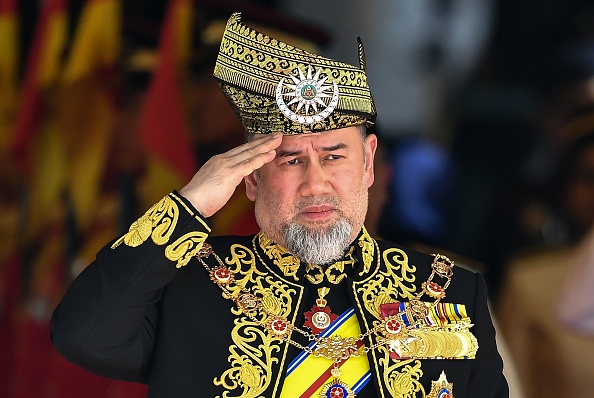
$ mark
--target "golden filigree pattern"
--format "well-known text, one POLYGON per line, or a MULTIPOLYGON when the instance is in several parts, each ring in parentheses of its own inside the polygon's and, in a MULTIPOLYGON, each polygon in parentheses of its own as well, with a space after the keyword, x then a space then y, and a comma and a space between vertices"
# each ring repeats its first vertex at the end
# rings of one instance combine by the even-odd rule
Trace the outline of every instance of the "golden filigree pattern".
POLYGON ((357 292, 362 292, 363 301, 366 308, 375 318, 381 319, 381 313, 380 306, 383 304, 398 301, 402 298, 412 298, 416 288, 414 284, 416 267, 408 264, 408 257, 404 251, 396 248, 391 248, 384 251, 381 255, 386 266, 386 271, 381 270, 374 275, 372 279, 368 280, 364 286, 357 289, 357 292))
POLYGON ((249 316, 258 316, 259 323, 245 315, 240 308, 232 308, 231 312, 238 316, 231 334, 233 343, 229 348, 230 352, 229 361, 232 366, 213 381, 215 385, 222 386, 225 390, 222 395, 226 398, 243 397, 259 397, 269 389, 274 376, 273 367, 279 365, 281 349, 286 351, 286 346, 282 347, 281 338, 262 329, 261 324, 266 322, 268 317, 273 316, 289 319, 294 323, 296 314, 292 314, 294 297, 297 292, 281 281, 277 280, 271 275, 256 268, 254 252, 243 245, 233 244, 231 248, 229 257, 225 258, 225 262, 230 271, 234 273, 236 285, 227 287, 233 297, 241 297, 241 287, 247 287, 267 310, 250 312, 249 316))
POLYGON ((179 238, 173 243, 167 246, 165 250, 165 255, 167 259, 176 263, 176 267, 179 268, 186 265, 190 260, 193 257, 198 253, 202 246, 208 235, 202 232, 194 231, 186 234, 179 238))
POLYGON ((354 269, 357 261, 353 255, 354 249, 352 246, 345 256, 345 259, 334 263, 325 268, 316 264, 308 264, 306 267, 306 271, 305 278, 311 283, 315 285, 319 284, 325 280, 333 284, 338 284, 346 278, 345 268, 349 266, 354 269))
POLYGON ((300 260, 292 255, 288 250, 281 246, 276 244, 261 231, 257 236, 258 243, 264 252, 282 272, 286 277, 292 277, 296 282, 298 278, 296 274, 300 265, 300 260))
POLYGON ((177 224, 180 212, 176 202, 168 195, 156 204, 151 207, 148 211, 130 226, 129 231, 116 241, 110 248, 114 249, 119 246, 122 242, 128 246, 132 247, 136 247, 142 244, 150 237, 156 245, 163 245, 168 242, 177 224))
POLYGON ((375 248, 376 244, 374 240, 369 234, 364 226, 362 229, 362 234, 358 241, 359 246, 362 248, 362 254, 363 268, 359 275, 362 276, 368 273, 374 258, 375 248))
POLYGON ((413 364, 402 366, 400 371, 392 370, 387 377, 388 382, 387 387, 392 397, 399 398, 412 398, 417 397, 417 394, 421 394, 420 396, 424 397, 425 393, 420 381, 423 374, 420 361, 416 360, 413 364))
POLYGON ((280 350, 279 346, 254 322, 245 317, 236 318, 235 325, 232 331, 232 340, 234 344, 229 347, 230 353, 229 359, 231 368, 223 372, 220 378, 215 378, 214 384, 228 390, 223 392, 222 396, 226 398, 243 397, 255 398, 260 396, 268 387, 271 381, 273 364, 278 363, 278 359, 272 354, 280 350))

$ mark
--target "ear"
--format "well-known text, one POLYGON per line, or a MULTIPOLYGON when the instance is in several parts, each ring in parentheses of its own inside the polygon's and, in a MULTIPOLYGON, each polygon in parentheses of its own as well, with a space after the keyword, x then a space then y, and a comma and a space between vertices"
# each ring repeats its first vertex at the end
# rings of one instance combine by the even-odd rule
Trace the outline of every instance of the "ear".
POLYGON ((244 179, 246 190, 246 194, 247 198, 251 201, 255 201, 256 198, 257 188, 258 181, 255 175, 257 171, 255 171, 244 177, 244 179))
POLYGON ((377 136, 374 134, 369 134, 365 139, 365 147, 366 161, 364 173, 364 177, 366 180, 367 189, 373 184, 374 180, 374 161, 378 143, 377 140, 377 136))

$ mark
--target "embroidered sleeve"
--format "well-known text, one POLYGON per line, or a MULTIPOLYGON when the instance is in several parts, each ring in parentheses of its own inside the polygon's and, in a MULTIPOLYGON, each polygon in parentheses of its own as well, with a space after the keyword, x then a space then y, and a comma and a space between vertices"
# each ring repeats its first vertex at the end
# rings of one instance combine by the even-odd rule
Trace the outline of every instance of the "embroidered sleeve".
POLYGON ((200 250, 210 231, 208 224, 200 215, 175 192, 166 196, 151 208, 142 216, 130 226, 129 231, 113 243, 110 248, 114 249, 123 244, 129 247, 139 247, 149 240, 157 246, 165 246, 165 257, 175 263, 177 268, 185 266, 194 255, 200 250))

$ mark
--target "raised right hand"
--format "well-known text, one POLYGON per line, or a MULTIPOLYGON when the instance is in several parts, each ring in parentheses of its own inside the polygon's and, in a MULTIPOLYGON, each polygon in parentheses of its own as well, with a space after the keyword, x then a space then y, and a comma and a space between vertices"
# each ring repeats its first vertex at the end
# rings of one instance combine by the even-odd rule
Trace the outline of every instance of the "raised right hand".
POLYGON ((270 135, 264 135, 219 155, 215 155, 204 164, 193 177, 179 192, 183 196, 189 200, 202 216, 210 217, 223 207, 232 196, 237 186, 242 182, 243 178, 275 158, 276 154, 275 150, 282 142, 282 133, 270 135))

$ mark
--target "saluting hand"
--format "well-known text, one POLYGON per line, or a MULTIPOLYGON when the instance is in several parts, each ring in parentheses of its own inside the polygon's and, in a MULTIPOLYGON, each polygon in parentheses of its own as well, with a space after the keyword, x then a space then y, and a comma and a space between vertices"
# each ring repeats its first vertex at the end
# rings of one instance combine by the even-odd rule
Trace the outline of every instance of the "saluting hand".
POLYGON ((206 162, 187 184, 179 191, 181 195, 188 199, 203 217, 210 217, 223 207, 231 197, 238 185, 242 182, 243 178, 275 158, 276 154, 275 150, 282 142, 282 133, 272 135, 263 135, 249 142, 232 149, 225 153, 214 156, 206 162))

